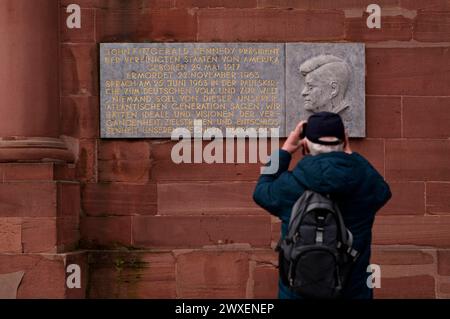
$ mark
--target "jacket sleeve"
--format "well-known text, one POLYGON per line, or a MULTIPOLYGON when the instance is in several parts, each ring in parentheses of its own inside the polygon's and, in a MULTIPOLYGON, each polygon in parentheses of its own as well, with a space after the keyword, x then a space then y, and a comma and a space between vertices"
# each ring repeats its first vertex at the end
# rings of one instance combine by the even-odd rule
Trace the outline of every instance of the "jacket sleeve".
POLYGON ((376 191, 377 210, 384 206, 387 202, 391 199, 392 195, 389 185, 387 183, 381 175, 379 175, 376 191))
POLYGON ((370 170, 371 170, 374 177, 373 190, 374 204, 377 211, 381 208, 391 199, 392 195, 390 188, 390 187, 381 174, 366 160, 370 170))
MULTIPOLYGON (((282 205, 282 191, 283 185, 289 177, 285 175, 290 174, 288 170, 291 159, 291 154, 288 152, 281 149, 277 151, 277 153, 279 162, 278 169, 273 172, 267 173, 262 173, 255 188, 253 195, 254 201, 260 206, 268 211, 272 214, 279 217, 281 205, 282 205)), ((266 166, 270 167, 274 159, 277 160, 273 153, 270 161, 266 166)))

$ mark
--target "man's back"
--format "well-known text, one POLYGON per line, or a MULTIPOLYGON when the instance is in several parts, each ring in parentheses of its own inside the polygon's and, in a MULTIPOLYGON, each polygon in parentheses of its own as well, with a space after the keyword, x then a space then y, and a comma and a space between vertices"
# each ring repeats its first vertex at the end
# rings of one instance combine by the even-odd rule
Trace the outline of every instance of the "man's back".
MULTIPOLYGON (((282 220, 282 238, 286 234, 292 207, 295 202, 306 189, 329 195, 339 204, 346 225, 353 234, 354 238, 354 246, 361 254, 354 267, 347 287, 344 291, 344 297, 351 298, 370 298, 372 293, 365 283, 368 275, 366 271, 370 258, 371 230, 376 212, 388 201, 391 196, 389 187, 378 172, 360 155, 356 153, 348 154, 344 152, 333 152, 311 156, 305 156, 296 166, 292 172, 287 170, 292 156, 287 152, 280 149, 279 154, 280 160, 279 171, 275 174, 261 176, 254 192, 254 201, 282 220)), ((279 296, 287 298, 294 298, 298 297, 281 284, 279 296)))

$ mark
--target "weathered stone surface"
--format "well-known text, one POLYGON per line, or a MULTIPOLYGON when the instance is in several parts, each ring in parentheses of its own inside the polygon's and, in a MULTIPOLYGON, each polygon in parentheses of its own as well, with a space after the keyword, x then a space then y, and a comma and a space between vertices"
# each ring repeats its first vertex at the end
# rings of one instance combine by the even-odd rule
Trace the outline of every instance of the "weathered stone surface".
POLYGON ((392 95, 415 96, 448 96, 450 89, 450 80, 449 82, 450 71, 442 66, 448 64, 450 53, 446 47, 394 47, 392 48, 367 48, 366 52, 367 84, 366 82, 367 94, 372 95, 392 95))
POLYGON ((99 180, 103 182, 121 182, 146 183, 149 179, 151 163, 150 158, 150 150, 149 146, 146 142, 136 141, 138 142, 110 141, 102 141, 98 147, 98 170, 99 180))
POLYGON ((366 109, 367 137, 376 138, 397 138, 401 137, 402 124, 401 107, 401 97, 395 96, 367 96, 366 101, 366 109))
POLYGON ((10 274, 16 272, 25 272, 17 291, 17 298, 64 298, 65 290, 65 273, 63 263, 59 255, 52 254, 46 255, 20 254, 0 254, 0 274, 10 274))
POLYGON ((450 179, 450 168, 449 164, 450 148, 450 141, 442 139, 415 140, 407 139, 401 140, 386 140, 385 160, 386 164, 386 178, 390 180, 405 181, 419 181, 423 180, 434 181, 446 181, 450 179))
POLYGON ((318 44, 290 43, 286 46, 286 132, 292 131, 300 120, 307 119, 311 114, 321 111, 332 111, 340 114, 351 137, 365 137, 365 61, 364 44, 318 44), (330 82, 336 82, 336 91, 330 91, 330 82), (304 83, 310 83, 309 87, 304 83))
POLYGON ((32 218, 24 217, 22 224, 22 242, 23 252, 28 253, 54 253, 58 252, 58 240, 57 235, 58 231, 57 227, 58 223, 58 219, 52 217, 32 218))
POLYGON ((208 42, 217 41, 229 42, 236 41, 250 41, 275 42, 284 41, 288 42, 297 41, 334 41, 344 39, 345 33, 345 17, 344 12, 337 10, 291 10, 264 8, 258 8, 257 10, 247 9, 227 9, 218 8, 216 9, 200 9, 198 12, 198 41, 208 42))
MULTIPOLYGON (((16 293, 16 297, 20 299, 25 299, 48 298, 53 299, 58 298, 84 298, 87 285, 87 267, 86 262, 87 260, 85 252, 78 251, 73 253, 61 254, 0 254, 0 276, 5 274, 8 275, 14 273, 24 273, 23 277, 18 285, 16 293), (81 288, 69 289, 66 285, 66 266, 70 264, 78 264, 81 269, 81 288)), ((0 281, 0 291, 2 284, 0 281)))
POLYGON ((9 217, 52 217, 57 215, 57 183, 34 183, 23 182, 19 183, 15 182, 5 183, 0 184, 0 216, 9 217))
POLYGON ((275 267, 271 266, 257 266, 253 273, 254 286, 253 287, 254 291, 252 296, 257 299, 276 299, 278 295, 278 271, 275 267))
POLYGON ((24 181, 35 181, 66 180, 71 181, 75 179, 75 170, 73 164, 38 163, 0 163, 0 174, 3 182, 24 181))
POLYGON ((194 248, 209 245, 240 244, 249 244, 254 247, 270 247, 271 235, 271 231, 270 216, 248 216, 244 215, 240 216, 206 216, 194 215, 192 216, 133 216, 132 232, 133 246, 138 247, 165 248, 169 247, 174 248, 194 248), (191 234, 194 230, 195 235, 191 234))
POLYGON ((426 265, 434 263, 434 259, 432 254, 434 250, 432 249, 427 249, 421 250, 417 249, 397 248, 382 248, 381 246, 377 246, 372 249, 371 263, 379 264, 383 267, 385 265, 426 265))
POLYGON ((450 251, 446 250, 439 250, 438 253, 438 274, 441 275, 446 276, 450 276, 450 251))
POLYGON ((376 218, 373 230, 373 243, 377 245, 410 245, 442 247, 449 247, 450 239, 450 235, 448 231, 450 223, 450 216, 441 216, 379 216, 376 218))
POLYGON ((97 184, 88 184, 84 187, 82 199, 84 213, 90 216, 127 215, 139 214, 144 215, 152 215, 156 214, 156 184, 141 185, 118 183, 101 183, 97 184))
POLYGON ((382 279, 382 286, 378 289, 374 289, 374 294, 375 298, 380 299, 426 299, 435 298, 435 280, 433 276, 427 275, 421 275, 417 276, 409 276, 393 278, 386 278, 382 279))
POLYGON ((116 247, 129 246, 132 240, 131 233, 132 229, 131 224, 131 216, 111 216, 107 217, 82 217, 80 221, 80 229, 83 246, 88 248, 95 247, 116 247))
POLYGON ((21 239, 22 241, 21 231, 22 233, 21 219, 13 217, 0 217, 0 252, 4 252, 8 253, 15 252, 22 252, 22 244, 21 239))
POLYGON ((177 287, 178 297, 185 298, 245 298, 246 282, 248 278, 248 255, 244 252, 222 252, 194 252, 180 255, 177 259, 177 287))
POLYGON ((448 106, 450 102, 450 98, 446 97, 403 97, 403 131, 404 137, 411 138, 440 138, 445 139, 450 137, 450 116, 448 112, 448 106), (420 127, 418 127, 418 123, 420 123, 420 127))
POLYGON ((158 184, 158 213, 162 215, 190 215, 194 214, 215 215, 225 214, 229 215, 258 214, 267 214, 251 200, 255 186, 255 182, 187 182, 185 183, 164 183, 158 184))
POLYGON ((450 215, 450 183, 446 182, 431 182, 427 183, 426 194, 426 210, 428 214, 435 214, 439 215, 441 214, 450 215))
POLYGON ((23 270, 18 272, 7 274, 0 274, 0 298, 3 299, 16 299, 17 297, 17 291, 24 274, 23 270))
POLYGON ((112 251, 110 252, 92 252, 89 257, 90 263, 89 267, 90 271, 90 284, 88 294, 89 298, 176 298, 175 273, 175 260, 171 253, 127 252, 122 252, 112 251))

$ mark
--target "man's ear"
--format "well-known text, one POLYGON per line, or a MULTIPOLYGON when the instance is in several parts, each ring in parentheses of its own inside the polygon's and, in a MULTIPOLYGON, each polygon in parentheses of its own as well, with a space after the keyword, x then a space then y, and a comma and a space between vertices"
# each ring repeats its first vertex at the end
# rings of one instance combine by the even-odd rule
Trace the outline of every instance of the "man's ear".
POLYGON ((308 155, 310 154, 310 150, 307 143, 306 138, 305 138, 301 140, 302 150, 302 154, 303 156, 308 155))
POLYGON ((330 85, 331 85, 331 98, 333 98, 337 96, 339 92, 339 85, 336 81, 332 81, 330 85))

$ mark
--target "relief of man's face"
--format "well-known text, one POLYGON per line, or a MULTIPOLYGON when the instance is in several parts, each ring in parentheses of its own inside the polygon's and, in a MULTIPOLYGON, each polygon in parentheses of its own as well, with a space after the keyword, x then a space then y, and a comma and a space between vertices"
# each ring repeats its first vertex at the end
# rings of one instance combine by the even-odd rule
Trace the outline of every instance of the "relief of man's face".
POLYGON ((312 112, 327 111, 330 109, 331 99, 335 96, 336 88, 333 82, 325 78, 320 70, 316 70, 307 74, 305 78, 305 83, 303 91, 301 93, 304 99, 304 105, 305 109, 312 112))

